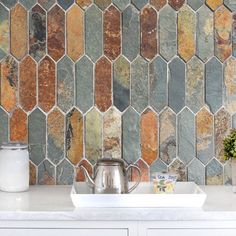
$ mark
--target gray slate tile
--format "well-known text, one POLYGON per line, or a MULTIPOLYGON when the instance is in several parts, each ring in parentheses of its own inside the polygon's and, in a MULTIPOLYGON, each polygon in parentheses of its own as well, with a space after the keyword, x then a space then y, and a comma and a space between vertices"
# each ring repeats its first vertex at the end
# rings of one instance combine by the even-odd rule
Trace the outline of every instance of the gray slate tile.
POLYGON ((203 164, 197 159, 195 158, 189 165, 187 169, 188 175, 188 181, 192 181, 199 185, 204 185, 205 183, 205 168, 203 164))
POLYGON ((37 3, 37 0, 19 0, 20 3, 28 10, 35 4, 37 3))
POLYGON ((57 164, 56 171, 56 184, 61 185, 72 185, 73 182, 74 170, 73 166, 66 160, 64 159, 58 166, 57 164))
POLYGON ((47 160, 45 160, 39 165, 38 170, 38 184, 46 185, 50 185, 55 184, 55 168, 52 164, 52 163, 47 160))
POLYGON ((224 4, 233 12, 234 11, 236 11, 236 0, 224 0, 224 4))
POLYGON ((130 0, 112 0, 113 4, 114 3, 122 12, 130 2, 130 0))
POLYGON ((188 0, 188 2, 187 2, 189 6, 191 6, 192 9, 196 11, 203 5, 205 0, 188 0))
POLYGON ((65 10, 67 10, 74 2, 74 0, 57 0, 58 4, 65 10))
POLYGON ((140 10, 142 8, 148 3, 148 0, 131 0, 133 5, 137 7, 136 8, 140 10))
POLYGON ((1 108, 0 109, 0 144, 4 142, 7 142, 8 140, 8 124, 9 126, 8 116, 6 112, 1 108))
POLYGON ((215 159, 212 159, 210 163, 206 166, 206 184, 209 185, 222 185, 223 183, 223 168, 221 164, 215 159))

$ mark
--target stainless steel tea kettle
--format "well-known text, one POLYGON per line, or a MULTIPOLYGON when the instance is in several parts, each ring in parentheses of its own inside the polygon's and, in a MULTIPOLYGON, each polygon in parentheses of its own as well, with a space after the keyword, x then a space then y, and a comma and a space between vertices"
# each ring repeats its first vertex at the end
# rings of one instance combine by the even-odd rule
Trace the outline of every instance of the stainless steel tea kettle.
POLYGON ((118 194, 129 193, 133 191, 139 184, 141 179, 141 172, 137 165, 132 164, 125 168, 125 163, 122 159, 108 158, 103 158, 98 160, 96 164, 94 169, 93 178, 91 177, 86 169, 82 164, 77 167, 83 170, 86 180, 87 184, 93 189, 93 193, 100 194, 112 194, 116 193, 118 194), (132 169, 132 168, 136 169, 138 172, 138 180, 130 189, 128 186, 128 171, 132 169))

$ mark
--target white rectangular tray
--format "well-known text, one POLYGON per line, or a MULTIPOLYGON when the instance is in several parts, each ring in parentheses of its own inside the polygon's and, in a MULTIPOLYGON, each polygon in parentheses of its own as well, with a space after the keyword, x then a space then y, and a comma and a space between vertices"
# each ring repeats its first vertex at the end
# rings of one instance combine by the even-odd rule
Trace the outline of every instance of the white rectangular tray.
POLYGON ((152 182, 142 182, 132 193, 128 194, 92 194, 91 190, 86 183, 77 182, 72 186, 71 197, 72 201, 75 207, 95 207, 99 208, 106 207, 112 208, 121 207, 127 207, 131 208, 136 207, 151 208, 155 208, 159 207, 164 208, 191 208, 202 207, 206 199, 206 195, 199 186, 192 182, 177 182, 175 188, 175 192, 172 194, 155 194, 154 191, 152 182))

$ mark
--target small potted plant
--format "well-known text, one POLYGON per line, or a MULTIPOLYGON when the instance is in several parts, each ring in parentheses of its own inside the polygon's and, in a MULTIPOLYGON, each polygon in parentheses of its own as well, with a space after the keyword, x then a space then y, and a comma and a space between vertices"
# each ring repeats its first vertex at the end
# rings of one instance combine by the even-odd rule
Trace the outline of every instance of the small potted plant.
POLYGON ((236 192, 236 129, 232 129, 229 135, 223 140, 224 150, 224 156, 225 160, 230 160, 231 162, 232 179, 233 191, 234 192, 236 192))

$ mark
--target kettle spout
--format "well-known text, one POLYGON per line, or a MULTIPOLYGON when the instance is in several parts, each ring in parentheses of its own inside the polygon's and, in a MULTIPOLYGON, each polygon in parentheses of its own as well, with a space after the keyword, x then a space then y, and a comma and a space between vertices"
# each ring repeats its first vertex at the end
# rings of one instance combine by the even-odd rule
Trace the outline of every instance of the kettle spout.
POLYGON ((84 175, 86 180, 86 184, 87 183, 89 187, 94 188, 95 184, 94 181, 89 174, 87 170, 83 165, 79 165, 78 168, 81 168, 79 169, 83 170, 84 175))

